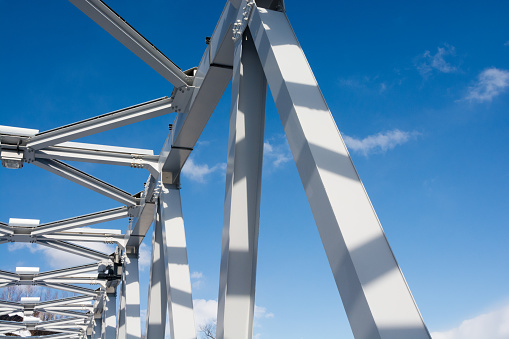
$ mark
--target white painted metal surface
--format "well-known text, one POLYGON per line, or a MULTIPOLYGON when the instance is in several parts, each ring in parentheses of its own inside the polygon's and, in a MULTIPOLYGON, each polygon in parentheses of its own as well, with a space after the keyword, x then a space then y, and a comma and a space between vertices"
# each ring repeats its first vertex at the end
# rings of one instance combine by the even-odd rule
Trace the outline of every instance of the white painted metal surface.
POLYGON ((262 167, 264 136, 266 81, 251 35, 247 33, 244 38, 237 41, 234 58, 232 103, 230 119, 230 127, 224 214, 220 284, 218 302, 217 339, 251 338, 253 333, 258 235, 262 167))
POLYGON ((160 216, 159 222, 161 222, 163 243, 164 259, 166 271, 166 283, 168 299, 168 311, 170 327, 170 334, 171 338, 180 339, 188 339, 197 338, 196 333, 193 309, 190 275, 187 254, 187 248, 181 204, 180 190, 172 185, 163 185, 161 190, 159 208, 158 212, 160 216))
POLYGON ((167 310, 167 305, 166 270, 166 266, 164 261, 164 257, 162 224, 159 219, 161 214, 158 214, 156 222, 154 226, 152 238, 152 251, 150 273, 147 307, 146 329, 145 332, 147 338, 165 338, 165 333, 167 310))

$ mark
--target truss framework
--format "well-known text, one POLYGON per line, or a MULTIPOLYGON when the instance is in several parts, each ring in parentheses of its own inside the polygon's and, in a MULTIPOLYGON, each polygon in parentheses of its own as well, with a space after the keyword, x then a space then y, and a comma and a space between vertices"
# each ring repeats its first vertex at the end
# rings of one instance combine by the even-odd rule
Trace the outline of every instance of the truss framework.
POLYGON ((175 86, 172 95, 43 132, 29 129, 0 126, 0 155, 4 168, 19 168, 31 163, 121 203, 121 207, 39 225, 33 221, 0 223, 0 242, 30 242, 96 260, 94 264, 41 273, 15 273, 0 271, 0 286, 38 285, 75 293, 76 297, 47 301, 0 302, 0 314, 41 311, 62 315, 62 319, 37 323, 0 321, 0 336, 16 330, 41 329, 55 333, 44 338, 141 338, 138 257, 140 244, 153 223, 152 250, 148 306, 145 332, 147 338, 164 338, 167 315, 169 319, 171 339, 196 338, 187 250, 180 196, 180 172, 228 84, 232 81, 232 93, 218 306, 217 338, 252 338, 253 326, 266 93, 267 84, 275 102, 355 338, 431 338, 428 332, 316 81, 287 18, 282 0, 231 0, 227 2, 199 66, 184 72, 101 0, 69 0, 78 8, 175 86), (149 150, 72 142, 76 139, 163 115, 177 111, 177 117, 159 155, 149 150), (63 161, 90 162, 147 169, 150 174, 143 191, 133 195, 75 168, 63 161), (129 226, 125 234, 109 230, 83 229, 83 227, 129 217, 129 226), (74 243, 75 241, 113 243, 117 248, 113 254, 102 253, 74 243), (84 288, 82 284, 98 285, 96 289, 84 288))

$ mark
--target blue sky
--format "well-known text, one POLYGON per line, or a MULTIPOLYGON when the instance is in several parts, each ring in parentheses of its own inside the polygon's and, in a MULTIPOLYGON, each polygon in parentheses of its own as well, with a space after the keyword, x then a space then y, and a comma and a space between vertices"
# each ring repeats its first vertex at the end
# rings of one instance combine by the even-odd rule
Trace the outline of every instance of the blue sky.
MULTIPOLYGON (((377 3, 362 1, 324 2, 321 6, 302 1, 286 1, 287 13, 353 159, 425 321, 435 339, 470 338, 509 338, 509 303, 509 229, 507 221, 509 178, 509 19, 509 3, 500 1, 434 1, 377 3)), ((0 1, 1 62, 0 95, 3 105, 0 115, 0 124, 44 130, 168 95, 172 86, 67 1, 0 1)), ((280 122, 269 93, 266 122, 256 301, 259 307, 254 332, 261 338, 353 338, 343 308, 280 122)), ((231 88, 227 89, 187 164, 182 181, 183 208, 195 297, 203 318, 209 319, 217 298, 230 96, 231 88)), ((208 1, 111 1, 106 2, 184 70, 198 64, 224 4, 208 1)), ((115 207, 119 204, 34 166, 27 165, 21 170, 0 169, 0 184, 3 192, 0 221, 7 222, 9 218, 34 218, 46 222, 115 207)), ((159 153, 174 114, 78 140, 85 142, 151 149, 159 153)), ((17 266, 39 266, 44 270, 75 262, 68 256, 45 250, 9 245, 0 245, 0 269, 13 270, 17 266)), ((87 164, 72 164, 131 193, 142 190, 148 171, 87 164)), ((148 237, 142 258, 142 309, 146 300, 148 237)), ((126 229, 124 220, 99 226, 126 229)))

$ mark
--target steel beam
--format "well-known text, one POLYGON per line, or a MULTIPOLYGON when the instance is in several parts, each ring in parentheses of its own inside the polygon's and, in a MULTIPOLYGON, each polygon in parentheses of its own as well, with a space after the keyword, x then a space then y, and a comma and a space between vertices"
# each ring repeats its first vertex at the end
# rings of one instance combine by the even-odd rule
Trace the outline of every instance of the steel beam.
POLYGON ((62 269, 49 271, 40 273, 33 277, 34 281, 42 280, 46 281, 50 279, 61 278, 67 277, 73 274, 77 274, 84 273, 92 271, 97 271, 99 263, 90 264, 73 267, 62 269))
POLYGON ((173 112, 172 104, 171 103, 172 99, 166 97, 165 97, 119 110, 63 126, 54 129, 39 133, 29 139, 27 147, 32 150, 38 150, 68 141, 88 136, 116 128, 153 118, 173 112))
POLYGON ((187 339, 196 338, 196 332, 194 319, 190 275, 188 263, 185 233, 181 204, 180 191, 174 185, 163 185, 159 200, 160 202, 159 207, 160 219, 163 235, 163 241, 164 259, 166 271, 166 283, 168 299, 168 309, 170 328, 170 335, 172 339, 187 339))
POLYGON ((163 239, 162 224, 159 219, 160 215, 158 212, 157 217, 158 219, 154 225, 152 240, 152 252, 149 283, 149 291, 147 304, 146 325, 146 338, 165 338, 165 330, 167 310, 167 293, 165 273, 164 250, 163 248, 164 244, 163 239))
POLYGON ((117 328, 117 339, 126 339, 126 286, 125 273, 125 269, 123 269, 122 272, 119 291, 120 291, 118 306, 118 310, 117 315, 118 313, 117 328))
POLYGON ((109 260, 110 256, 106 254, 77 245, 70 243, 62 241, 54 240, 49 241, 43 240, 36 242, 45 246, 54 248, 59 250, 78 255, 84 257, 96 260, 109 260))
POLYGON ((95 163, 111 165, 126 166, 134 168, 146 168, 154 177, 158 177, 158 162, 159 156, 153 155, 153 151, 128 148, 71 142, 67 142, 53 146, 49 146, 43 149, 37 150, 34 155, 35 159, 48 159, 72 161, 95 163))
POLYGON ((140 293, 139 278, 138 257, 139 251, 137 248, 134 253, 127 253, 125 264, 125 287, 126 291, 125 295, 126 299, 125 317, 126 335, 126 339, 134 339, 141 338, 140 308, 140 293))
POLYGON ((94 319, 93 338, 96 339, 101 339, 102 331, 102 317, 97 317, 97 319, 94 315, 94 319))
POLYGON ((266 80, 251 35, 247 31, 242 39, 236 42, 232 87, 233 91, 231 109, 224 213, 220 283, 218 302, 218 314, 216 335, 218 339, 229 338, 252 338, 255 301, 256 270, 262 169, 266 96, 266 80))
POLYGON ((284 13, 258 8, 254 12, 249 26, 270 88, 309 202, 339 291, 355 338, 431 338, 391 249, 365 190, 303 52, 284 13))
POLYGON ((137 204, 139 200, 128 193, 116 187, 94 177, 67 164, 61 162, 57 160, 39 159, 39 160, 32 162, 37 166, 76 183, 92 190, 128 206, 133 206, 137 204))
POLYGON ((88 301, 94 300, 96 297, 95 295, 93 296, 79 296, 60 299, 52 300, 45 301, 37 303, 34 307, 34 309, 53 307, 71 304, 76 304, 88 301))
POLYGON ((9 225, 2 222, 0 222, 0 234, 3 235, 12 235, 14 232, 12 228, 9 225))
POLYGON ((73 4, 125 46, 162 76, 176 87, 191 85, 193 78, 184 73, 167 57, 139 33, 122 18, 103 2, 99 0, 69 0, 73 4))
POLYGON ((230 81, 232 74, 233 56, 232 23, 238 14, 238 10, 228 2, 225 7, 197 70, 193 85, 196 89, 185 112, 178 113, 173 126, 173 131, 169 135, 160 153, 159 163, 163 173, 163 182, 172 184, 177 182, 180 172, 197 141, 230 81))
POLYGON ((106 296, 104 302, 105 303, 103 311, 102 335, 102 339, 116 339, 116 293, 115 292, 111 293, 106 293, 106 296))
POLYGON ((124 218, 131 216, 127 207, 120 207, 99 212, 92 213, 80 216, 43 224, 36 227, 31 231, 30 235, 47 235, 56 232, 60 232, 71 229, 83 227, 124 218))
POLYGON ((141 211, 138 217, 134 218, 132 223, 133 225, 132 229, 127 231, 125 236, 127 241, 126 246, 140 246, 148 230, 153 222, 155 215, 155 203, 146 201, 141 207, 141 211))
POLYGON ((78 293, 84 295, 90 296, 97 297, 100 292, 99 292, 95 290, 83 287, 66 284, 60 283, 42 282, 40 285, 50 288, 56 289, 73 293, 78 293))

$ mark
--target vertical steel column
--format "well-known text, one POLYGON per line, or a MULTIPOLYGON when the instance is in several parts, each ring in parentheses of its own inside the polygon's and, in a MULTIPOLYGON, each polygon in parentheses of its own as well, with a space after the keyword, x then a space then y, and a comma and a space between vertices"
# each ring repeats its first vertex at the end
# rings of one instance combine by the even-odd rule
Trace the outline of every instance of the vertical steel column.
POLYGON ((339 291, 354 334, 355 338, 413 339, 430 338, 429 334, 364 188, 302 50, 284 13, 259 8, 254 11, 250 25, 257 50, 309 202, 339 291))
POLYGON ((94 321, 93 338, 96 339, 101 339, 102 337, 102 314, 94 314, 94 321))
POLYGON ((112 288, 108 288, 108 292, 106 294, 106 298, 104 302, 103 314, 102 325, 102 339, 116 339, 116 290, 112 288))
POLYGON ((126 337, 128 339, 137 339, 141 338, 140 306, 139 270, 138 263, 139 251, 138 247, 126 248, 125 274, 125 287, 126 291, 125 295, 126 299, 125 319, 126 337))
POLYGON ((167 301, 166 279, 164 258, 162 224, 159 212, 160 208, 158 205, 157 209, 156 222, 154 223, 154 227, 152 239, 152 258, 150 271, 149 290, 147 305, 146 338, 165 338, 165 333, 167 301))
POLYGON ((118 313, 117 328, 117 339, 126 339, 126 298, 125 267, 122 267, 122 275, 120 287, 119 309, 118 313))
POLYGON ((248 29, 235 46, 230 124, 224 215, 220 283, 218 302, 218 317, 216 334, 218 339, 229 339, 252 338, 254 310, 259 217, 263 152, 266 97, 266 80, 251 35, 248 29))
POLYGON ((190 275, 188 263, 186 242, 184 224, 182 214, 180 191, 176 185, 163 184, 159 199, 160 205, 160 218, 162 226, 164 258, 165 265, 167 294, 168 296, 168 310, 170 326, 170 335, 172 339, 189 339, 196 338, 196 332, 194 319, 190 275))

